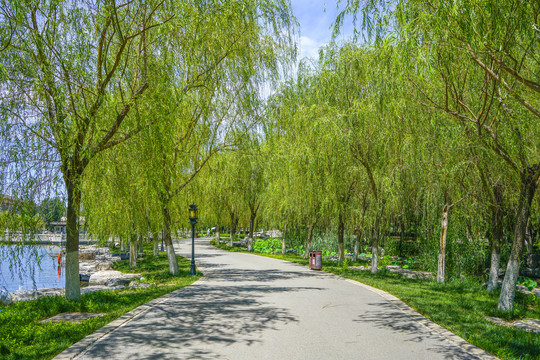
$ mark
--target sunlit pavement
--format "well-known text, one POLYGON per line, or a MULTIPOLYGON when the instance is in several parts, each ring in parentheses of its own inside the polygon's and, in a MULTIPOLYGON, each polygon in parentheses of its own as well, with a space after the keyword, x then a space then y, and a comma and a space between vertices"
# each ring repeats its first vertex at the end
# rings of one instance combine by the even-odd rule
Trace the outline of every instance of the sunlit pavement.
MULTIPOLYGON (((247 254, 222 251, 209 245, 209 238, 196 239, 196 264, 204 272, 205 278, 150 307, 99 339, 78 354, 78 359, 339 359, 467 359, 482 358, 481 351, 475 350, 478 357, 439 334, 431 331, 418 320, 419 316, 405 312, 380 295, 344 279, 283 261, 247 254)), ((185 239, 176 245, 177 252, 186 257, 191 257, 190 240, 185 239)))

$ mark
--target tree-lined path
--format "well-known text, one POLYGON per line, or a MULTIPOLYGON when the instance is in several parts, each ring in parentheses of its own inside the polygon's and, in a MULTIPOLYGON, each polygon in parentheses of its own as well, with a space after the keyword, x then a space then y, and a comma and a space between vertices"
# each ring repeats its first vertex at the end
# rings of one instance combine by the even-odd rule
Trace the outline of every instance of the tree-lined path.
MULTIPOLYGON (((98 340, 79 354, 78 359, 304 359, 312 358, 329 359, 472 359, 479 358, 439 335, 433 333, 418 321, 418 316, 408 315, 381 296, 365 288, 326 273, 312 271, 305 267, 273 259, 241 253, 228 252, 213 248, 205 238, 196 240, 196 253, 198 266, 205 274, 204 278, 133 318, 98 340)), ((187 257, 191 250, 186 239, 175 245, 180 254, 187 257)))

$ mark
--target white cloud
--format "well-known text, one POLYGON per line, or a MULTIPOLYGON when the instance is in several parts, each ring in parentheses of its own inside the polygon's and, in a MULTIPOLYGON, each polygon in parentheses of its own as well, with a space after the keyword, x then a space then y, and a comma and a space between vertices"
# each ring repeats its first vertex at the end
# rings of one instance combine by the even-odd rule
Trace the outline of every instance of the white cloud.
POLYGON ((319 55, 319 49, 327 44, 326 42, 320 42, 306 36, 300 36, 300 59, 307 57, 317 60, 319 55))

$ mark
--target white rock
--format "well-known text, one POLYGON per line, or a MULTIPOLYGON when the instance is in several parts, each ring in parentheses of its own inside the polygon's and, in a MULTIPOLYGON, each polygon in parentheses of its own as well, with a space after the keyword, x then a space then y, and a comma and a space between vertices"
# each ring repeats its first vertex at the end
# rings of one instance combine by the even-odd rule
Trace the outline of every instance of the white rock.
POLYGON ((109 281, 113 279, 130 279, 137 278, 141 276, 140 274, 124 274, 119 271, 111 270, 106 270, 102 271, 99 271, 91 275, 89 281, 89 286, 96 285, 105 285, 109 281))
POLYGON ((4 289, 0 289, 0 305, 6 305, 10 304, 13 300, 11 294, 5 290, 4 289))
POLYGON ((108 270, 112 269, 112 264, 114 264, 110 261, 103 261, 105 262, 100 262, 95 266, 96 270, 100 271, 104 270, 108 270))

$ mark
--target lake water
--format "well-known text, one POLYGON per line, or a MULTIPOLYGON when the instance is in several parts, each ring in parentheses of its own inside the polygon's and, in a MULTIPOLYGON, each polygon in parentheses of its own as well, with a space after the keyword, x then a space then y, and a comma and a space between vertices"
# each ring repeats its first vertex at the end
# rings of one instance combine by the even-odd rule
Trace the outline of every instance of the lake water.
POLYGON ((4 246, 0 246, 0 288, 5 289, 10 292, 43 288, 65 288, 65 274, 63 264, 58 266, 58 254, 61 250, 59 246, 41 245, 31 245, 17 246, 8 245, 4 246))

